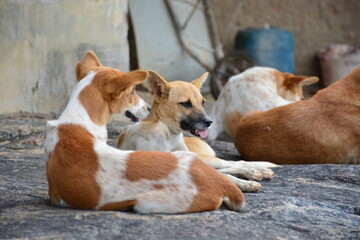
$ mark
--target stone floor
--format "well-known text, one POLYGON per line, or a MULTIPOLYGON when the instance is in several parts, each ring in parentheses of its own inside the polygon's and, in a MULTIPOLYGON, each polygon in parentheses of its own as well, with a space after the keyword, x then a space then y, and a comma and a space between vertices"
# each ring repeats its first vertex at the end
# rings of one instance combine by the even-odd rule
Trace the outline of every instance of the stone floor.
MULTIPOLYGON (((89 211, 55 207, 49 203, 45 170, 45 162, 42 144, 45 122, 52 116, 20 114, 0 116, 0 239, 327 239, 360 239, 360 165, 312 165, 284 166, 275 170, 276 176, 272 181, 261 181, 263 187, 258 193, 245 193, 247 203, 244 210, 237 212, 229 211, 223 207, 217 211, 178 215, 166 214, 139 214, 131 212, 99 211, 89 211)), ((214 141, 211 144, 220 157, 227 159, 241 159, 233 144, 228 142, 214 141)), ((115 122, 109 125, 109 144, 114 145, 120 127, 115 122)))

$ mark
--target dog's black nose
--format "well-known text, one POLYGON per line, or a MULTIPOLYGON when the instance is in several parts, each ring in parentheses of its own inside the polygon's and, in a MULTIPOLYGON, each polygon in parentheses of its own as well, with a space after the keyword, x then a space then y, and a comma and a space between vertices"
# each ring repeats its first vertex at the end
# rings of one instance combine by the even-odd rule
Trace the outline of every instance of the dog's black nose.
POLYGON ((210 125, 211 125, 213 121, 209 120, 205 120, 204 123, 206 127, 210 127, 210 125))
POLYGON ((152 108, 151 105, 148 105, 147 109, 149 110, 147 111, 151 111, 152 108))

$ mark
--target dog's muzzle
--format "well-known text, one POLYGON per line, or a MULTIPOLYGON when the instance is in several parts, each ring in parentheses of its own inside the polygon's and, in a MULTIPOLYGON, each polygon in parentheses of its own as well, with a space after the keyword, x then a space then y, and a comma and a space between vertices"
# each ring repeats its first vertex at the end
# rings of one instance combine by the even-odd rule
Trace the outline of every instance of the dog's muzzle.
POLYGON ((129 111, 126 111, 125 114, 126 117, 130 118, 132 122, 138 122, 139 120, 139 118, 137 117, 129 111))
POLYGON ((207 130, 211 125, 213 121, 212 121, 209 119, 199 119, 201 120, 189 121, 183 120, 180 122, 180 126, 183 130, 188 131, 195 136, 203 138, 206 138, 207 136, 207 130))

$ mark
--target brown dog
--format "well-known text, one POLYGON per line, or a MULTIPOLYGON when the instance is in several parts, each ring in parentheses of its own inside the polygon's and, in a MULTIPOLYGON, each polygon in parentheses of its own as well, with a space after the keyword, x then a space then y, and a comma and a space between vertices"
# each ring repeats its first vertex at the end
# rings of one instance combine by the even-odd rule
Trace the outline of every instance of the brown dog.
POLYGON ((267 161, 273 162, 279 164, 316 164, 314 163, 360 164, 360 158, 359 154, 360 146, 360 66, 354 70, 354 71, 344 78, 325 89, 318 92, 315 96, 308 100, 294 103, 263 112, 258 112, 250 114, 243 119, 239 124, 236 131, 234 141, 237 148, 241 154, 246 160, 267 161))

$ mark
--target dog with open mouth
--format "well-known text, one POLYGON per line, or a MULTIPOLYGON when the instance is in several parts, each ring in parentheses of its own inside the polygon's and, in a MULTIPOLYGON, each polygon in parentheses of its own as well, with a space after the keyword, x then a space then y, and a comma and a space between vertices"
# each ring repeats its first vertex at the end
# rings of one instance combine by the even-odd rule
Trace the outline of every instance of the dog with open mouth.
POLYGON ((190 83, 182 81, 176 81, 168 82, 157 73, 150 70, 147 84, 153 98, 153 104, 149 114, 146 118, 131 126, 120 135, 118 141, 118 148, 125 150, 135 150, 158 151, 170 152, 177 151, 188 151, 195 152, 202 160, 222 173, 244 191, 257 191, 261 186, 257 181, 264 178, 270 179, 275 175, 270 168, 277 165, 265 162, 260 162, 228 161, 217 158, 211 147, 205 142, 198 138, 206 138, 208 133, 208 129, 213 122, 205 111, 204 106, 206 101, 200 93, 200 89, 209 74, 205 73, 190 83), (196 137, 184 137, 184 133, 189 133, 196 137), (234 176, 241 176, 254 181, 240 179, 234 176))

